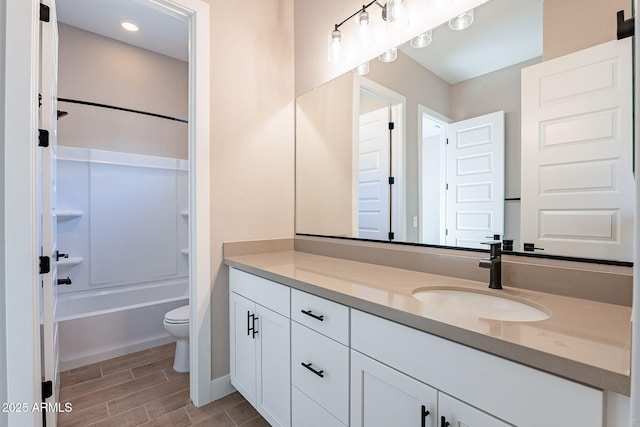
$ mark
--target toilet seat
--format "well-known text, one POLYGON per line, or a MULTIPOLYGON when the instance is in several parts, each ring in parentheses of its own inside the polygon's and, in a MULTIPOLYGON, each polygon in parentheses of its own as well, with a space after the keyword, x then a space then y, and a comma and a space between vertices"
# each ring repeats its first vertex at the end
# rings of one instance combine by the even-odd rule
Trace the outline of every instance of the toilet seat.
POLYGON ((186 305, 172 310, 165 314, 164 321, 171 324, 184 324, 189 323, 190 319, 190 305, 186 305))

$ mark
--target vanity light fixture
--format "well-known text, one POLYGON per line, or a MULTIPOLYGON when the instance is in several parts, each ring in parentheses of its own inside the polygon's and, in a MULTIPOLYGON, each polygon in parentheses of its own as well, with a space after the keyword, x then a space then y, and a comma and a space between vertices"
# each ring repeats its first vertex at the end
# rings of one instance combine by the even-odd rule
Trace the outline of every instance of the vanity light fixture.
POLYGON ((404 28, 409 24, 408 13, 406 9, 406 0, 389 0, 383 5, 377 0, 372 0, 367 4, 363 5, 363 7, 339 23, 334 25, 334 30, 330 33, 328 41, 328 59, 330 63, 341 63, 344 59, 343 39, 340 27, 352 18, 357 16, 358 32, 357 37, 360 47, 367 47, 373 43, 371 26, 372 27, 371 15, 367 9, 374 4, 378 5, 382 10, 382 19, 386 21, 389 28, 394 29, 404 28))
POLYGON ((459 30, 463 30, 469 27, 473 23, 474 17, 474 11, 475 10, 471 9, 449 20, 448 24, 450 29, 458 31, 459 30))
POLYGON ((328 54, 328 59, 330 63, 338 64, 344 60, 344 55, 342 41, 342 34, 336 24, 335 30, 331 32, 329 39, 328 54))
POLYGON ((416 48, 423 48, 431 44, 432 40, 432 30, 429 30, 411 39, 410 43, 411 47, 416 48))
POLYGON ((357 67, 354 70, 355 74, 359 76, 363 76, 369 73, 370 69, 370 65, 369 62, 364 62, 366 63, 361 64, 357 67))
POLYGON ((373 43, 372 32, 369 12, 365 11, 364 5, 362 11, 358 15, 357 21, 358 25, 358 43, 360 47, 366 48, 373 43))
POLYGON ((139 27, 135 24, 129 21, 121 21, 120 23, 121 27, 130 32, 135 32, 139 31, 139 27))
POLYGON ((389 63, 395 61, 397 58, 397 47, 396 49, 395 47, 391 49, 378 56, 378 60, 384 63, 389 63))

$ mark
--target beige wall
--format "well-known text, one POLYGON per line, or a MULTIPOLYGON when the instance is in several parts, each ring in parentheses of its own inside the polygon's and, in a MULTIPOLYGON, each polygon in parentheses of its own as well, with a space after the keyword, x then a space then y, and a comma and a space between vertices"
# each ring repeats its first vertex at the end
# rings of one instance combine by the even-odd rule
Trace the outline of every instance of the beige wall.
MULTIPOLYGON (((59 24, 59 68, 58 97, 93 102, 165 115, 182 119, 188 119, 188 63, 139 48, 64 24, 59 24)), ((58 108, 70 113, 58 121, 58 143, 62 145, 187 159, 188 150, 187 124, 160 118, 126 112, 59 101, 58 108)))
POLYGON ((551 59, 606 42, 617 39, 617 23, 616 12, 624 9, 627 20, 631 15, 631 0, 544 0, 544 8, 543 55, 545 60, 551 59))
POLYGON ((296 233, 304 233, 338 236, 353 236, 352 194, 353 180, 353 108, 354 102, 353 73, 348 73, 298 98, 296 105, 296 137, 306 143, 298 146, 296 152, 296 233))
POLYGON ((451 86, 452 120, 457 121, 503 110, 505 114, 505 196, 509 198, 520 197, 520 150, 521 128, 520 122, 521 104, 521 69, 540 62, 541 58, 536 58, 504 69, 458 83, 451 86))
POLYGON ((212 378, 219 378, 229 374, 228 268, 222 265, 222 242, 293 237, 294 216, 294 117, 293 30, 293 0, 247 0, 241 1, 209 0, 211 16, 211 101, 211 210, 211 259, 213 283, 211 303, 212 325, 212 378))

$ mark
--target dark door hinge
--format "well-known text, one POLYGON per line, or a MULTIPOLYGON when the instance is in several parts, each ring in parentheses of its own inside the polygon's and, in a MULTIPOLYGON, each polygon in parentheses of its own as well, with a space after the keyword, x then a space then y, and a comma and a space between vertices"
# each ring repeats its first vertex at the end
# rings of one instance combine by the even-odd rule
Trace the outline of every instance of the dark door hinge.
POLYGON ((49 147, 49 130, 39 129, 39 147, 49 147))
POLYGON ((389 122, 388 127, 388 129, 391 130, 389 131, 394 130, 395 124, 394 126, 394 122, 389 122))
POLYGON ((624 10, 617 11, 617 39, 620 40, 629 37, 634 36, 635 24, 635 18, 633 17, 625 20, 624 15, 624 10))
POLYGON ((395 177, 389 177, 388 181, 389 185, 391 185, 395 184, 395 177))
POLYGON ((50 22, 50 7, 44 4, 40 3, 40 8, 39 17, 40 21, 46 22, 50 22))
POLYGON ((448 190, 449 188, 449 186, 447 182, 446 185, 445 189, 448 190))
POLYGON ((394 240, 394 232, 389 232, 388 235, 388 239, 391 240, 389 241, 394 240))
POLYGON ((39 259, 39 274, 46 274, 50 272, 51 270, 50 256, 40 256, 39 259))
POLYGON ((42 399, 43 401, 53 395, 53 384, 51 380, 47 381, 42 382, 42 399))

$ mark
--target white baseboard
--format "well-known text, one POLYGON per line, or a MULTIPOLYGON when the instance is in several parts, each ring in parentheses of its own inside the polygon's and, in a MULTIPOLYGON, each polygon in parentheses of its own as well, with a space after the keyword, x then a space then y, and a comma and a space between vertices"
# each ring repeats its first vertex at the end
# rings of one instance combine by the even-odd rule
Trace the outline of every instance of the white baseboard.
POLYGON ((60 371, 65 371, 79 367, 121 356, 163 345, 175 341, 174 337, 168 335, 162 337, 153 339, 138 343, 112 349, 102 352, 68 360, 60 360, 60 371))
POLYGON ((230 374, 222 377, 215 379, 211 381, 211 394, 212 402, 226 396, 236 391, 236 390, 231 383, 230 378, 230 374))

